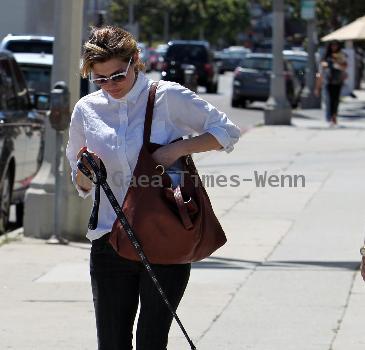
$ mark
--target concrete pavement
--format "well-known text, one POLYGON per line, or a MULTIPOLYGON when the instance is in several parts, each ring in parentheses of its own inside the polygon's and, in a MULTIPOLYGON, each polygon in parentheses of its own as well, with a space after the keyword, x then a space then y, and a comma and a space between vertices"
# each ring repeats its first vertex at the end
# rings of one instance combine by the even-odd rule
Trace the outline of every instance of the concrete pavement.
MULTIPOLYGON (((341 127, 331 129, 321 120, 318 111, 294 119, 291 127, 259 127, 252 129, 244 135, 232 153, 212 152, 196 156, 201 175, 224 175, 227 179, 228 187, 207 186, 214 207, 228 236, 228 243, 212 257, 193 265, 191 280, 178 312, 187 330, 200 350, 241 350, 245 349, 266 350, 364 350, 365 342, 362 312, 365 308, 365 289, 358 270, 360 258, 358 252, 364 236, 365 210, 365 168, 363 164, 365 153, 365 123, 363 118, 340 118, 341 127), (230 175, 240 179, 240 185, 233 188, 230 175), (289 185, 296 175, 297 187, 289 185), (283 186, 274 187, 283 179, 283 186), (267 181, 264 187, 262 182, 265 175, 267 181)), ((68 246, 50 246, 43 241, 12 235, 11 239, 0 247, 0 349, 33 350, 96 349, 96 341, 92 299, 88 273, 89 244, 73 243, 68 246)), ((169 349, 181 350, 190 348, 175 323, 170 334, 169 349)))

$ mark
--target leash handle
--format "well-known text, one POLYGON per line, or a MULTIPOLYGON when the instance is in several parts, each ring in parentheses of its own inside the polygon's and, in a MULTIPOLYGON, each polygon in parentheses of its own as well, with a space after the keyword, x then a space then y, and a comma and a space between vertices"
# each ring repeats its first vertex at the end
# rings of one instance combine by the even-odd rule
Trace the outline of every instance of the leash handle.
POLYGON ((107 176, 106 169, 104 164, 100 159, 100 169, 94 159, 87 150, 84 150, 80 158, 77 163, 77 165, 81 172, 91 180, 95 185, 95 199, 93 205, 91 216, 90 216, 88 225, 89 229, 94 230, 96 229, 98 222, 98 218, 100 202, 100 186, 103 181, 106 181, 107 176), (87 158, 86 159, 92 168, 94 173, 94 177, 91 172, 83 163, 83 158, 87 158))
POLYGON ((98 211, 100 199, 100 186, 102 186, 104 191, 114 210, 127 235, 138 255, 154 284, 165 304, 178 324, 190 346, 191 350, 196 350, 196 348, 186 331, 182 323, 174 309, 170 303, 155 274, 146 256, 131 227, 118 202, 110 188, 106 180, 107 178, 107 173, 104 164, 100 158, 100 168, 87 150, 85 150, 82 154, 79 161, 77 162, 77 166, 81 172, 91 180, 96 186, 95 200, 92 213, 90 217, 89 224, 89 229, 96 229, 97 223, 97 213, 94 213, 94 209, 98 211), (94 173, 94 177, 88 168, 83 164, 82 159, 85 158, 91 167, 94 173), (95 228, 91 228, 90 226, 95 227, 95 228))

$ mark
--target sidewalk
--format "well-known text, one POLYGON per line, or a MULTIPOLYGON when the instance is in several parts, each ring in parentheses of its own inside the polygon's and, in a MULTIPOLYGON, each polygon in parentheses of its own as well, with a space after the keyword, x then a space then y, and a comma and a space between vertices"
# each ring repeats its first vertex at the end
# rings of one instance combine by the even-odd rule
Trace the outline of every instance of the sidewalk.
MULTIPOLYGON (((245 133, 233 153, 210 152, 196 158, 201 175, 238 175, 242 181, 238 187, 207 187, 213 205, 228 236, 228 243, 211 258, 193 265, 191 280, 178 313, 199 350, 363 350, 365 345, 362 312, 365 308, 365 289, 358 270, 360 258, 359 249, 364 237, 365 217, 365 125, 363 121, 340 118, 341 128, 329 129, 317 114, 317 118, 294 118, 292 127, 257 127, 245 133), (258 187, 255 181, 255 177, 263 175, 304 175, 306 186, 290 187, 286 176, 283 187, 258 187)), ((21 238, 0 246, 0 349, 33 350, 96 349, 96 341, 92 299, 88 273, 89 244, 72 243, 68 246, 51 246, 40 240, 21 238)), ((169 350, 190 349, 175 322, 170 335, 169 350)))
MULTIPOLYGON (((341 98, 339 108, 339 115, 338 119, 341 124, 347 126, 356 127, 365 126, 365 90, 356 90, 354 91, 356 98, 348 96, 341 98)), ((293 111, 294 117, 301 119, 310 120, 314 120, 321 121, 321 125, 325 125, 324 118, 325 120, 325 115, 324 110, 320 111, 317 109, 309 109, 305 110, 299 109, 293 111)))

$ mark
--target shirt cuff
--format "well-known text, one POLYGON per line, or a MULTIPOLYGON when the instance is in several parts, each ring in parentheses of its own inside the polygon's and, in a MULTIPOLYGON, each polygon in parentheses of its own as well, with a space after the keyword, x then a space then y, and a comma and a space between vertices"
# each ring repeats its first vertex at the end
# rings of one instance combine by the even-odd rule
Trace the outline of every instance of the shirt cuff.
POLYGON ((206 131, 213 135, 222 146, 223 147, 217 151, 224 151, 228 153, 229 153, 234 150, 233 149, 233 144, 236 142, 232 142, 232 139, 224 128, 216 127, 211 127, 206 130, 206 131))
MULTIPOLYGON (((90 196, 92 191, 91 190, 87 191, 84 191, 76 182, 76 177, 77 171, 76 169, 72 169, 71 176, 72 181, 80 197, 84 199, 90 196)), ((93 185, 94 187, 94 184, 93 185)))

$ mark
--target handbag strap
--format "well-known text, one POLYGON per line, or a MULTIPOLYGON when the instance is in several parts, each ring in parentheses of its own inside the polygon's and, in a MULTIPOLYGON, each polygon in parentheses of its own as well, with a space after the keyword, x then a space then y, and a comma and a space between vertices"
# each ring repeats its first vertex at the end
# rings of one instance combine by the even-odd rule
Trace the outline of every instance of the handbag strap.
POLYGON ((144 145, 147 145, 150 141, 151 130, 153 114, 155 99, 156 92, 158 85, 159 82, 153 82, 150 87, 149 92, 145 115, 144 128, 143 141, 144 145))
MULTIPOLYGON (((77 163, 77 166, 82 173, 86 176, 96 185, 96 189, 102 187, 116 214, 118 219, 122 225, 128 237, 146 270, 147 271, 162 299, 179 326, 190 346, 191 350, 196 350, 196 348, 186 331, 182 323, 173 307, 169 301, 156 276, 146 256, 131 227, 118 202, 108 184, 106 180, 107 178, 107 173, 104 164, 100 158, 100 169, 88 151, 85 151, 77 163), (90 165, 94 173, 94 177, 92 174, 82 161, 84 157, 90 165)), ((96 220, 91 218, 95 217, 94 209, 90 219, 89 226, 96 228, 97 220, 97 215, 96 220)), ((99 207, 99 204, 94 204, 94 208, 99 207)))

